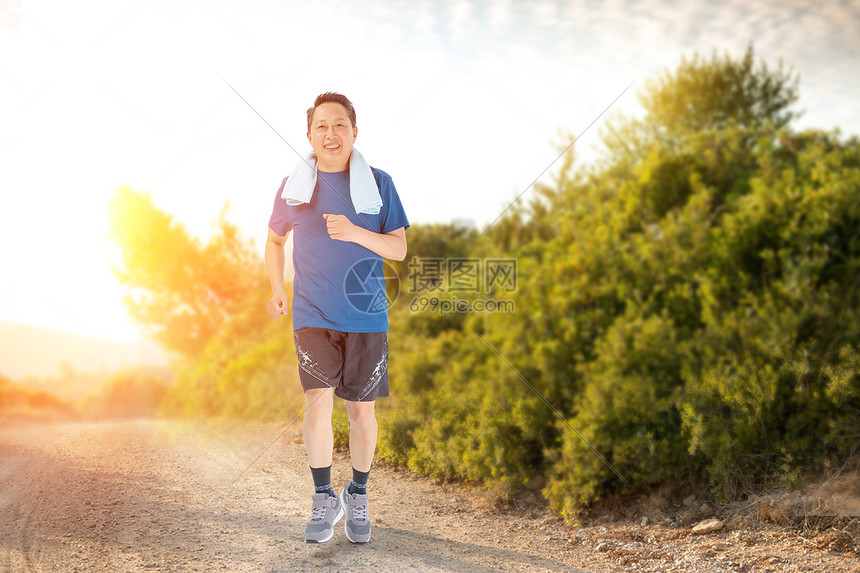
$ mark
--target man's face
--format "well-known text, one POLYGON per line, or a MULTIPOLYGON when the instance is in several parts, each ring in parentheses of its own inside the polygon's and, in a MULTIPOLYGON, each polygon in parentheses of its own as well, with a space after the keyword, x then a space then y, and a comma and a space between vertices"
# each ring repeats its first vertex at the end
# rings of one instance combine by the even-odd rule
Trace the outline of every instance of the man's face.
POLYGON ((330 172, 339 172, 347 169, 354 142, 357 136, 357 128, 352 126, 345 107, 339 103, 327 102, 316 107, 313 114, 308 139, 318 159, 318 168, 323 171, 330 172))

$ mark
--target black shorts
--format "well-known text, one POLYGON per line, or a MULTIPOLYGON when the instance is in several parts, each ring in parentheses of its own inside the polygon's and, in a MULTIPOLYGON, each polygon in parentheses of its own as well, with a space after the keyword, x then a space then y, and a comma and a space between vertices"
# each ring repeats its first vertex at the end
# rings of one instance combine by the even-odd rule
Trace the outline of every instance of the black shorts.
POLYGON ((304 391, 317 388, 334 388, 336 396, 349 401, 373 401, 378 397, 387 397, 389 393, 388 362, 388 332, 360 333, 348 333, 325 328, 308 327, 295 330, 294 336, 299 368, 300 380, 304 391))

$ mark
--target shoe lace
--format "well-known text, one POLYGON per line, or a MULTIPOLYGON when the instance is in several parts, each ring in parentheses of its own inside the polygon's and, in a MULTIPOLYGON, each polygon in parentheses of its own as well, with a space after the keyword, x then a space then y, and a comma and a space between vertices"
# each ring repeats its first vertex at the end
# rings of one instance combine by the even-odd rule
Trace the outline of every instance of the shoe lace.
POLYGON ((312 515, 311 520, 315 521, 319 521, 324 519, 326 512, 326 506, 320 506, 312 508, 312 515))
POLYGON ((367 505, 352 505, 352 515, 354 521, 362 521, 367 520, 367 505))

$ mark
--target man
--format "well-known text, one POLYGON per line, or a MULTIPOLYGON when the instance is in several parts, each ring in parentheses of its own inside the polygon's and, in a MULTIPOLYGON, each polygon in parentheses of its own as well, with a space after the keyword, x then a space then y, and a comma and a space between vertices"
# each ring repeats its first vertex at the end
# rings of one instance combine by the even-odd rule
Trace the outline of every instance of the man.
POLYGON ((308 139, 314 152, 280 185, 270 220, 265 258, 273 295, 266 308, 275 319, 290 311, 284 283, 285 256, 284 245, 290 230, 293 234, 293 258, 295 270, 292 313, 300 379, 305 395, 303 435, 315 488, 312 498, 312 516, 303 536, 306 543, 322 543, 332 538, 334 525, 346 514, 345 533, 352 543, 367 543, 370 539, 367 482, 377 440, 377 423, 374 410, 375 398, 388 396, 388 331, 387 305, 366 303, 385 296, 385 286, 380 273, 383 258, 404 260, 407 248, 405 230, 409 224, 390 175, 368 165, 353 145, 358 135, 354 105, 342 94, 326 93, 319 95, 307 113, 308 139), (338 496, 330 483, 333 444, 332 415, 334 395, 346 400, 350 427, 349 441, 353 478, 338 496), (355 208, 366 203, 376 206, 355 208))

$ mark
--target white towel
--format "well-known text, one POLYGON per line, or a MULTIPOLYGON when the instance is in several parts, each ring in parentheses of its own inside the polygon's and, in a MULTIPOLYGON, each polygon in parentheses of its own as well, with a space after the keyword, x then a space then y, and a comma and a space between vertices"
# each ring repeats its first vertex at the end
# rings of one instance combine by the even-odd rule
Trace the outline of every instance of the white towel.
MULTIPOLYGON (((368 163, 357 149, 353 147, 349 163, 350 177, 350 197, 357 213, 378 214, 382 206, 382 200, 374 176, 368 163)), ((289 206, 309 203, 317 181, 317 158, 314 152, 310 152, 294 169, 287 181, 281 196, 289 206)))

